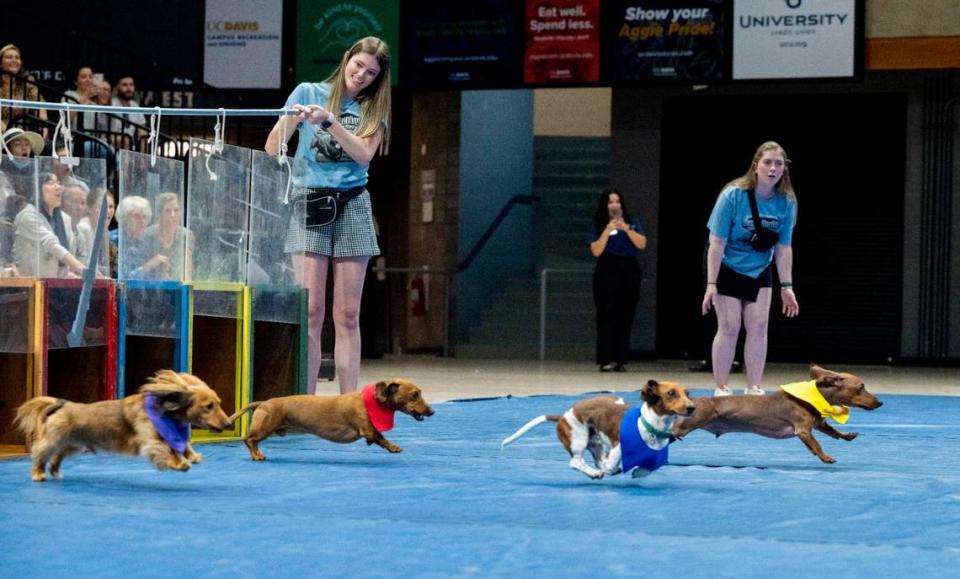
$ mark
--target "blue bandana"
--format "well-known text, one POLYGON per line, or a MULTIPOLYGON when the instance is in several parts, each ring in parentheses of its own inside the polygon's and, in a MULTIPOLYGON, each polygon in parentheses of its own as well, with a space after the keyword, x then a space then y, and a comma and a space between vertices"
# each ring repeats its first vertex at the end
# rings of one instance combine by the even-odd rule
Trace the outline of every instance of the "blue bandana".
POLYGON ((160 404, 159 400, 152 394, 147 394, 144 398, 144 409, 157 431, 162 440, 168 444, 172 449, 182 454, 186 449, 190 438, 191 430, 189 423, 181 423, 166 415, 161 412, 158 407, 160 404))
POLYGON ((651 449, 642 438, 638 427, 641 411, 640 407, 634 407, 625 414, 622 420, 620 428, 620 442, 622 471, 626 473, 635 468, 640 468, 651 472, 668 463, 668 453, 669 445, 659 450, 651 449))

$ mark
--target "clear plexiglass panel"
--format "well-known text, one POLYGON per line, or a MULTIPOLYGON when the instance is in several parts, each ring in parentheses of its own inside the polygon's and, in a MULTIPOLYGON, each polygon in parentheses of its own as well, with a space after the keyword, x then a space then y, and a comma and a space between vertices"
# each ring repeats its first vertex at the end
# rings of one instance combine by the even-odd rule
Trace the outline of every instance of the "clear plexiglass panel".
POLYGON ((251 150, 225 144, 217 151, 213 142, 191 138, 188 180, 188 195, 187 226, 194 234, 196 241, 193 280, 197 282, 225 282, 246 283, 246 255, 247 247, 251 150))
POLYGON ((185 225, 184 198, 184 165, 181 161, 159 157, 152 161, 150 155, 123 150, 118 155, 119 177, 119 199, 116 215, 118 226, 117 235, 119 280, 190 281, 194 265, 194 235, 185 225))
POLYGON ((282 322, 295 322, 299 319, 300 305, 300 295, 294 272, 292 254, 285 252, 284 247, 291 219, 298 218, 303 219, 303 212, 295 212, 294 189, 290 180, 292 158, 284 160, 261 151, 253 151, 250 193, 250 218, 249 251, 247 270, 248 284, 252 287, 253 319, 282 322))
POLYGON ((39 265, 39 252, 41 244, 41 227, 40 216, 37 210, 37 191, 38 163, 36 159, 23 159, 8 156, 4 153, 0 167, 0 266, 4 277, 38 277, 39 265))

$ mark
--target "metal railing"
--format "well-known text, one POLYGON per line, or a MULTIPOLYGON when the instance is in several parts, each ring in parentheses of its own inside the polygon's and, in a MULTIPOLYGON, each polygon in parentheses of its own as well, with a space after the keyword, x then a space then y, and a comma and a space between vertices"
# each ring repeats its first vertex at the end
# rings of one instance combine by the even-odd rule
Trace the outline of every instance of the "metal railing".
POLYGON ((589 275, 593 273, 593 269, 581 268, 542 268, 540 274, 540 313, 539 336, 539 360, 544 362, 546 353, 547 292, 548 276, 551 274, 568 275, 589 275))

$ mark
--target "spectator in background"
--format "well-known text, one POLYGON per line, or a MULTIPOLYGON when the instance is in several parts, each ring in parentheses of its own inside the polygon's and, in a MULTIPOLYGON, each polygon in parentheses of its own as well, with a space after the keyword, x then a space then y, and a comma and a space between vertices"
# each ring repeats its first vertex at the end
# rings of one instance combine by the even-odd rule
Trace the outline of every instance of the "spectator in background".
POLYGON ((192 258, 194 242, 192 233, 182 225, 181 208, 178 194, 173 192, 164 192, 157 197, 156 206, 158 219, 156 223, 148 227, 144 236, 148 255, 152 254, 154 259, 162 258, 155 269, 153 277, 160 279, 189 281, 192 277, 192 258))
MULTIPOLYGON (((12 44, 8 44, 0 48, 0 98, 19 100, 43 102, 33 76, 28 74, 24 69, 19 48, 12 44)), ((24 116, 35 116, 44 122, 48 119, 46 110, 34 111, 17 107, 4 107, 0 113, 0 131, 5 131, 8 127, 20 124, 24 116)))
MULTIPOLYGON (((94 74, 91 67, 87 66, 83 66, 78 69, 75 80, 75 89, 66 91, 61 101, 68 104, 85 104, 83 105, 95 104, 96 88, 94 74)), ((96 120, 96 113, 86 112, 79 118, 79 125, 78 122, 78 117, 75 112, 71 112, 71 124, 73 128, 82 130, 95 128, 96 120)))
MULTIPOLYGON (((141 143, 146 133, 144 127, 148 121, 142 113, 125 113, 112 116, 110 130, 114 133, 120 133, 114 137, 118 142, 114 142, 114 147, 118 149, 124 148, 137 151, 141 151, 141 143)), ((133 77, 128 75, 118 78, 116 86, 116 95, 112 98, 112 105, 122 107, 140 107, 139 103, 134 99, 136 89, 133 77)))
POLYGON ((124 197, 119 204, 117 210, 117 217, 119 224, 117 239, 121 258, 120 262, 124 267, 124 271, 118 273, 125 279, 144 279, 162 276, 164 270, 169 267, 169 259, 164 256, 151 254, 146 239, 146 232, 152 218, 152 211, 148 200, 141 196, 132 195, 124 197))
POLYGON ((73 254, 69 248, 77 246, 72 233, 72 219, 61 210, 63 188, 57 176, 52 173, 42 173, 39 178, 41 191, 38 208, 28 202, 14 218, 14 239, 13 246, 16 265, 21 275, 44 278, 81 276, 86 267, 80 257, 73 254))
POLYGON ((74 239, 74 247, 70 247, 72 254, 85 256, 81 260, 88 264, 87 258, 92 248, 93 232, 88 221, 83 222, 87 217, 87 199, 90 189, 85 182, 78 178, 73 177, 62 180, 63 189, 61 210, 70 217, 72 224, 72 232, 74 239))
POLYGON ((6 197, 14 193, 18 194, 33 202, 36 195, 35 186, 35 162, 30 158, 40 154, 45 146, 45 142, 39 134, 14 127, 3 133, 4 148, 10 153, 11 157, 5 158, 0 169, 0 197, 6 197))
MULTIPOLYGON (((93 104, 108 106, 112 104, 112 87, 109 81, 100 73, 94 74, 94 83, 93 104)), ((106 113, 96 113, 96 130, 106 132, 111 129, 112 120, 110 115, 106 113)), ((102 139, 106 135, 98 134, 102 139)))
POLYGON ((630 337, 639 296, 643 274, 638 261, 638 252, 645 249, 647 241, 638 219, 630 214, 619 190, 611 187, 605 189, 600 193, 587 237, 591 254, 597 259, 593 279, 594 298, 596 310, 596 361, 601 372, 624 372, 629 350, 630 337))
POLYGON ((104 224, 105 235, 101 244, 98 270, 104 277, 115 277, 115 271, 117 252, 116 246, 111 237, 109 230, 115 211, 115 206, 112 193, 103 187, 99 187, 88 190, 85 204, 86 214, 79 219, 78 228, 88 232, 87 247, 87 255, 93 255, 93 246, 97 221, 102 203, 103 195, 107 194, 107 212, 104 224))

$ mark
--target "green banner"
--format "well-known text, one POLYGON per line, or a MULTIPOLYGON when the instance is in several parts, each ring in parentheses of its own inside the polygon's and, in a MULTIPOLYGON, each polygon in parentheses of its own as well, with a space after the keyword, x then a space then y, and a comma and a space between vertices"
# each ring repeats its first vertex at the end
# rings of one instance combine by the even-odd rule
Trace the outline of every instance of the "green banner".
POLYGON ((376 36, 385 41, 390 48, 392 85, 396 85, 399 77, 399 0, 298 0, 295 72, 296 82, 316 82, 325 79, 339 65, 344 53, 355 42, 364 36, 376 36))

